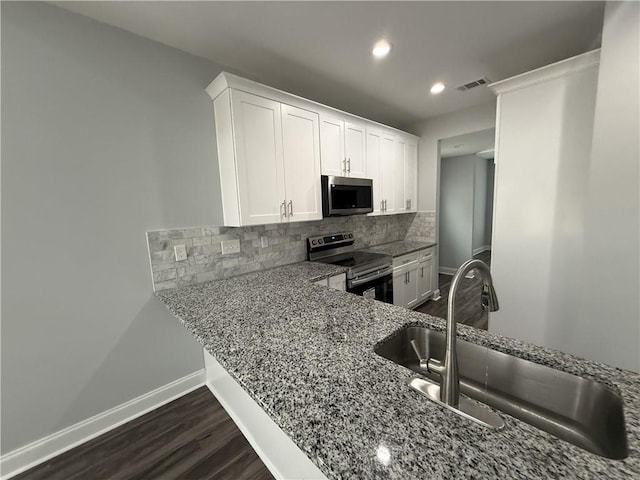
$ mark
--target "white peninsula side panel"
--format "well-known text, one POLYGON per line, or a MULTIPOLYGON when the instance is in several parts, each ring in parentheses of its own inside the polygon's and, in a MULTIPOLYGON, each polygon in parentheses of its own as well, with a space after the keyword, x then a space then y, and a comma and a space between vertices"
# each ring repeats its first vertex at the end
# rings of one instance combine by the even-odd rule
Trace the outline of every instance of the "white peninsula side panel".
POLYGON ((207 381, 207 386, 235 423, 266 466, 276 479, 307 480, 327 480, 325 476, 297 446, 227 372, 214 357, 203 349, 207 381))

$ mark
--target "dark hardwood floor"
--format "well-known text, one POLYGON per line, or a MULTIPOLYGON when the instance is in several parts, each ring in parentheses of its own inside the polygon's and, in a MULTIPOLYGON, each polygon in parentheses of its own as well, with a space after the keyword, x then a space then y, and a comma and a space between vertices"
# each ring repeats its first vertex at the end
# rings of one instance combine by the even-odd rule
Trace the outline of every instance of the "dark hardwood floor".
POLYGON ((125 480, 171 479, 263 480, 274 479, 240 431, 215 398, 205 386, 56 457, 17 476, 15 480, 90 480, 111 479, 125 480))
MULTIPOLYGON (((456 300, 457 323, 460 323, 482 329, 488 330, 488 317, 487 312, 483 311, 480 304, 481 281, 477 275, 471 279, 464 279, 458 292, 456 300)), ((439 284, 441 299, 436 301, 430 300, 416 308, 415 311, 429 314, 446 319, 447 317, 447 306, 449 290, 453 275, 439 274, 439 284)), ((491 251, 486 251, 473 257, 483 261, 490 266, 491 262, 491 251)))

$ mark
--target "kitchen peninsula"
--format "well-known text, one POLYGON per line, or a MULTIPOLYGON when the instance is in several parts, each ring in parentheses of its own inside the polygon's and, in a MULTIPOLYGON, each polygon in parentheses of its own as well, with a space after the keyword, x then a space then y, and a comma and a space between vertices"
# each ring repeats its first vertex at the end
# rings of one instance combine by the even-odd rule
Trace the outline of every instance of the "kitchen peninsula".
POLYGON ((328 478, 614 478, 625 479, 640 476, 640 405, 640 375, 460 325, 459 338, 606 384, 623 395, 630 456, 618 461, 599 457, 502 413, 506 426, 502 431, 491 431, 451 413, 412 391, 406 384, 411 372, 373 353, 374 344, 409 322, 443 331, 443 320, 312 283, 340 272, 336 267, 305 262, 221 280, 161 291, 155 294, 252 398, 328 478))

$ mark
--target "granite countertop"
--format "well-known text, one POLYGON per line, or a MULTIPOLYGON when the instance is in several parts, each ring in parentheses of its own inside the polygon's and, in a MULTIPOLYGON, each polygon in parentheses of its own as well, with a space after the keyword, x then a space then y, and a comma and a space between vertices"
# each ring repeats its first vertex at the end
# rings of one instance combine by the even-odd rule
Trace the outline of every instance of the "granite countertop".
POLYGON ((417 251, 435 246, 436 242, 426 242, 404 241, 396 241, 393 242, 361 249, 365 251, 385 254, 394 257, 400 256, 417 251))
POLYGON ((518 478, 625 479, 640 477, 640 375, 460 325, 458 337, 587 378, 599 380, 620 391, 624 399, 630 456, 622 461, 609 460, 590 453, 501 412, 507 426, 501 431, 488 430, 439 406, 409 388, 406 382, 414 373, 373 353, 374 344, 409 322, 438 330, 445 329, 441 319, 310 283, 339 272, 339 267, 304 262, 228 279, 158 292, 156 295, 329 479, 395 478, 400 479, 518 478))

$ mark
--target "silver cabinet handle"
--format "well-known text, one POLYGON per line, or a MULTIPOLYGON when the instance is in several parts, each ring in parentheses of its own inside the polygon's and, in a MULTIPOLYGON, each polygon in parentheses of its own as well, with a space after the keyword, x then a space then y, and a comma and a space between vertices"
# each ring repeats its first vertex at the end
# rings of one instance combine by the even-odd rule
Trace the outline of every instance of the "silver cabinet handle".
POLYGON ((409 204, 409 209, 413 208, 412 207, 412 199, 410 199, 408 200, 409 204))
POLYGON ((387 211, 387 201, 385 198, 384 203, 384 211, 387 211))
POLYGON ((348 173, 351 173, 351 160, 352 159, 348 158, 348 173))
POLYGON ((424 267, 421 267, 421 278, 425 277, 424 276, 424 267))
POLYGON ((343 169, 342 169, 345 174, 347 173, 347 160, 348 159, 344 158, 342 164, 343 162, 343 169))
POLYGON ((405 204, 405 208, 408 210, 410 208, 409 205, 409 200, 406 200, 405 204))
POLYGON ((286 200, 283 200, 283 201, 280 206, 280 212, 282 217, 285 218, 287 217, 286 204, 286 200))
POLYGON ((293 210, 292 200, 290 200, 288 206, 289 204, 289 216, 293 216, 294 215, 293 210))
POLYGON ((383 211, 384 211, 384 200, 380 200, 382 201, 379 203, 381 203, 380 210, 383 211))

